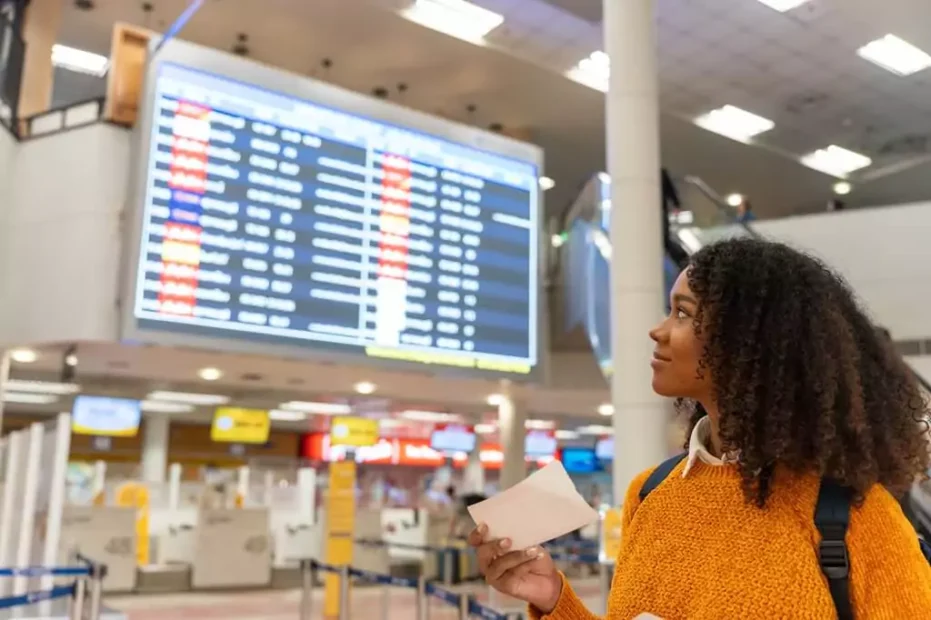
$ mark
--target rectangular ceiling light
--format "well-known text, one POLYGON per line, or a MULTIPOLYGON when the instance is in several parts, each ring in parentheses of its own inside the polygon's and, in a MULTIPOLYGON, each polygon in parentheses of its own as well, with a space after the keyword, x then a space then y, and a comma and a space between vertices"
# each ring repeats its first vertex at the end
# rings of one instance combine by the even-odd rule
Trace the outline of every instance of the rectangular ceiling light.
POLYGON ((482 44, 487 35, 504 22, 504 16, 463 0, 416 0, 413 4, 400 12, 402 17, 426 27, 475 44, 482 44))
POLYGON ((428 422, 449 422, 453 423, 462 422, 462 418, 455 414, 439 412, 416 410, 408 410, 401 413, 399 417, 409 420, 428 422))
POLYGON ((799 158, 801 163, 809 167, 834 176, 844 178, 854 171, 870 166, 873 161, 868 157, 863 155, 835 145, 831 145, 799 158))
POLYGON ((575 429, 577 433, 584 435, 613 435, 614 430, 612 426, 598 425, 586 425, 575 429))
POLYGON ((525 429, 530 430, 551 430, 555 428, 555 422, 546 420, 529 419, 525 421, 525 429))
POLYGON ((589 87, 603 92, 607 92, 609 87, 610 67, 610 58, 605 52, 598 50, 583 59, 574 67, 567 72, 566 76, 577 82, 589 87))
POLYGON ((59 398, 57 395, 51 394, 24 393, 10 392, 5 392, 3 396, 3 402, 7 403, 40 405, 51 404, 57 402, 59 398))
POLYGON ((744 110, 732 105, 726 105, 698 117, 694 120, 695 124, 705 129, 741 142, 747 143, 755 136, 770 130, 776 125, 773 121, 744 110))
POLYGON ((759 2, 779 12, 786 12, 798 7, 808 2, 810 0, 759 0, 759 2))
POLYGON ((154 413, 189 413, 194 411, 194 406, 190 404, 149 400, 144 400, 141 404, 141 410, 145 412, 154 413))
POLYGON ((227 396, 213 394, 193 393, 165 391, 156 391, 149 394, 146 400, 153 401, 165 401, 175 403, 180 403, 199 406, 224 405, 231 399, 227 396))
POLYGON ((891 72, 901 76, 907 76, 923 70, 931 66, 931 55, 895 35, 888 34, 883 37, 873 41, 858 49, 857 54, 861 57, 891 72))
POLYGON ((297 422, 306 420, 308 414, 303 412, 296 411, 276 410, 269 411, 269 418, 274 421, 293 422, 297 422))
POLYGON ((54 44, 52 50, 52 64, 57 67, 98 77, 102 77, 106 74, 110 60, 105 56, 62 45, 54 44))
POLYGON ((295 412, 300 412, 305 414, 322 415, 346 415, 352 413, 352 407, 346 404, 321 402, 301 401, 292 401, 279 404, 279 410, 295 412))
POLYGON ((5 389, 14 392, 26 392, 40 394, 70 395, 80 392, 82 386, 71 383, 63 383, 39 381, 13 380, 9 380, 5 385, 5 389))
POLYGON ((577 431, 561 429, 555 431, 555 437, 560 440, 573 440, 578 439, 580 435, 577 431))
POLYGON ((494 424, 488 423, 481 423, 474 426, 474 430, 476 434, 483 434, 483 435, 496 433, 498 427, 494 424))

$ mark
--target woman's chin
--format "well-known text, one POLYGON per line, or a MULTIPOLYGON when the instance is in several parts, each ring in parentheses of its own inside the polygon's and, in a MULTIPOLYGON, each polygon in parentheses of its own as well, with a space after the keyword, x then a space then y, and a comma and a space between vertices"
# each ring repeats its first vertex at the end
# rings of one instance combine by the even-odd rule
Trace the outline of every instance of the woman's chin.
POLYGON ((675 387, 670 385, 667 381, 663 381, 662 377, 658 376, 655 373, 652 380, 652 388, 657 395, 670 398, 676 398, 681 397, 680 390, 675 389, 675 387))

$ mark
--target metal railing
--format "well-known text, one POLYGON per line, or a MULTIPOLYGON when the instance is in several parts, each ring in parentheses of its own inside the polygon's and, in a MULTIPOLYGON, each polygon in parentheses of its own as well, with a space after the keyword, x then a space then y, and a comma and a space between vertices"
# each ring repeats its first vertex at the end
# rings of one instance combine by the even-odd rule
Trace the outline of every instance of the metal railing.
POLYGON ((61 567, 46 567, 40 566, 9 568, 0 568, 0 578, 11 578, 25 580, 59 577, 75 577, 74 582, 64 585, 57 585, 47 589, 31 590, 10 596, 0 597, 0 609, 8 609, 32 605, 62 598, 71 598, 69 620, 97 620, 101 617, 102 603, 102 585, 107 573, 107 567, 77 554, 76 559, 78 565, 61 567))

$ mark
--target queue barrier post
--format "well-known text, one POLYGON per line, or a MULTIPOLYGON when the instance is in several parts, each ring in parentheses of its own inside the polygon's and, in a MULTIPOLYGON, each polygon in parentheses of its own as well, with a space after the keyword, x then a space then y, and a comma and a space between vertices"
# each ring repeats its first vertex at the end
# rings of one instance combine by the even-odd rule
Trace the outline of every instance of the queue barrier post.
POLYGON ((75 581, 75 587, 71 603, 70 616, 70 620, 83 620, 86 586, 86 580, 82 578, 75 581))
POLYGON ((443 581, 445 585, 450 586, 453 584, 453 567, 454 553, 452 548, 448 547, 442 550, 443 566, 443 581))
POLYGON ((390 601, 391 596, 390 594, 391 586, 387 585, 383 585, 381 595, 382 599, 381 604, 382 608, 382 612, 381 616, 382 620, 389 620, 390 611, 389 613, 390 601))
POLYGON ((90 600, 89 620, 99 620, 101 614, 102 602, 103 581, 106 575, 106 566, 101 564, 91 563, 90 588, 89 602, 90 600))
POLYGON ((425 577, 422 573, 418 578, 416 600, 416 620, 429 620, 429 614, 426 581, 425 577))
POLYGON ((348 565, 340 566, 338 571, 339 579, 339 598, 340 602, 339 613, 339 620, 349 620, 350 616, 349 606, 350 604, 350 568, 348 565))
POLYGON ((470 610, 471 598, 468 594, 464 593, 460 595, 459 610, 459 620, 468 620, 470 616, 470 610))
POLYGON ((301 569, 302 585, 300 603, 299 616, 300 620, 311 620, 313 601, 312 602, 316 578, 316 565, 314 560, 305 559, 301 561, 300 565, 301 569))
POLYGON ((603 614, 607 614, 609 591, 610 593, 611 571, 611 567, 604 562, 599 562, 599 576, 600 600, 603 606, 603 614))

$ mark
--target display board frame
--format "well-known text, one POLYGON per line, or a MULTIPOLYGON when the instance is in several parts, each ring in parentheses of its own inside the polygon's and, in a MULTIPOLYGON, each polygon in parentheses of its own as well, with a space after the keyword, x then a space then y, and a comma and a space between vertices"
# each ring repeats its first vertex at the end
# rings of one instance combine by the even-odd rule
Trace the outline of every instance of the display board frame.
MULTIPOLYGON (((253 341, 219 333, 208 335, 158 329, 139 324, 134 312, 137 283, 140 275, 141 246, 148 199, 148 171, 156 106, 156 86, 158 74, 166 64, 176 65, 342 111, 367 119, 404 128, 499 156, 535 165, 539 177, 543 169, 543 152, 537 146, 420 112, 215 50, 172 39, 147 64, 140 102, 140 110, 133 137, 132 163, 123 239, 124 246, 120 293, 120 337, 125 342, 217 350, 232 353, 274 356, 375 366, 388 369, 418 371, 444 376, 459 377, 511 378, 520 381, 539 381, 544 377, 547 346, 543 277, 545 250, 542 241, 545 237, 541 190, 535 185, 532 190, 530 241, 530 351, 536 362, 528 373, 432 364, 371 356, 352 350, 335 350, 319 346, 314 341, 270 343, 253 341)), ((149 44, 150 53, 160 40, 154 37, 149 44)))

